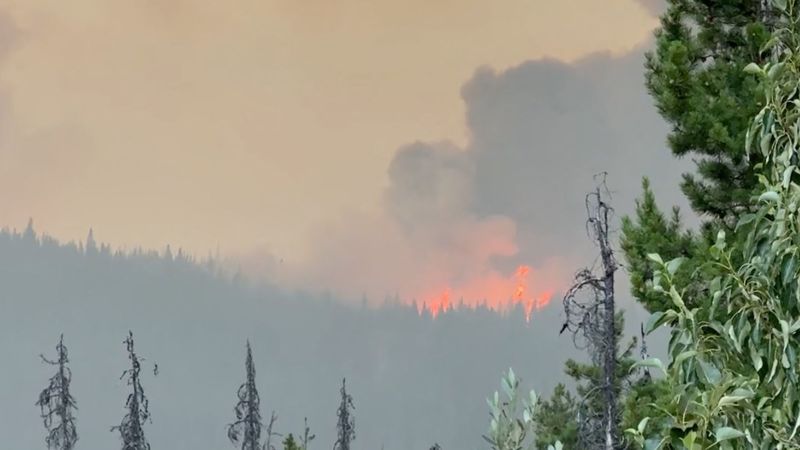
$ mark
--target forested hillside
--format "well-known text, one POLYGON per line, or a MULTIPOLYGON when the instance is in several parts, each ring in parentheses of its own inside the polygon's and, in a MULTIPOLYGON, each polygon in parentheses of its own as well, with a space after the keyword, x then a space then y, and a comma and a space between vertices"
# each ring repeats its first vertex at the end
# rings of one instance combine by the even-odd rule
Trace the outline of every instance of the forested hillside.
POLYGON ((0 351, 3 382, 0 386, 0 431, 7 449, 41 448, 45 434, 35 402, 54 369, 40 360, 39 353, 51 358, 61 332, 67 347, 73 375, 72 392, 78 404, 77 421, 80 449, 103 449, 119 447, 119 435, 108 430, 121 421, 128 390, 119 377, 129 365, 123 341, 131 329, 135 335, 137 352, 147 359, 141 380, 151 404, 152 423, 145 426, 152 448, 229 449, 225 426, 233 421, 236 391, 244 378, 245 343, 248 338, 252 346, 264 419, 274 409, 278 416, 275 428, 279 433, 302 433, 304 416, 317 437, 312 447, 326 448, 334 442, 341 381, 345 376, 355 407, 357 448, 411 449, 426 448, 436 441, 445 448, 477 448, 486 429, 486 398, 509 365, 535 380, 537 389, 549 390, 562 375, 564 358, 576 354, 569 339, 558 334, 560 308, 556 303, 538 313, 528 325, 521 310, 504 317, 486 310, 456 310, 433 319, 420 315, 413 306, 391 305, 375 309, 348 307, 335 300, 284 292, 268 286, 254 287, 219 274, 211 265, 191 262, 178 251, 116 253, 92 240, 65 246, 30 229, 20 233, 0 232, 0 351), (158 376, 153 376, 151 363, 158 363, 158 376))

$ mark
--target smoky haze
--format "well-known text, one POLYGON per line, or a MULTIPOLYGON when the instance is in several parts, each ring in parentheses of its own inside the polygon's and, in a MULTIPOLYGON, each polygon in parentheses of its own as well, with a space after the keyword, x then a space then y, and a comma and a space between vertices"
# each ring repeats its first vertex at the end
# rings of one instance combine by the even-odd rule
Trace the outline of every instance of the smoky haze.
POLYGON ((454 299, 506 301, 513 283, 507 281, 521 264, 532 268, 528 284, 532 295, 556 292, 566 286, 577 267, 592 261, 595 249, 586 242, 584 195, 596 186, 598 173, 605 172, 617 215, 632 214, 634 202, 641 191, 641 177, 648 176, 662 206, 679 205, 688 210, 678 187, 680 173, 690 169, 690 162, 674 159, 665 147, 666 124, 660 119, 643 85, 643 56, 648 44, 622 55, 598 53, 569 64, 550 59, 530 61, 502 71, 483 66, 461 87, 470 139, 464 147, 448 141, 431 142, 417 141, 398 148, 387 170, 389 180, 379 214, 347 213, 321 226, 312 240, 312 254, 305 261, 277 263, 269 254, 251 253, 236 260, 247 273, 287 286, 319 292, 330 291, 341 297, 380 303, 386 295, 398 294, 404 300, 428 301, 445 289, 451 289, 454 299))
MULTIPOLYGON (((595 186, 595 174, 606 171, 618 216, 630 213, 643 176, 648 176, 662 206, 685 205, 676 184, 690 163, 673 159, 665 147, 666 129, 644 89, 642 75, 645 44, 625 53, 597 53, 569 62, 546 58, 527 61, 501 70, 488 66, 478 68, 460 89, 468 138, 463 142, 411 137, 395 151, 385 171, 387 182, 377 211, 345 209, 335 218, 320 222, 309 240, 309 254, 300 259, 274 255, 270 246, 228 254, 227 266, 239 268, 249 281, 234 281, 180 257, 140 253, 124 256, 59 244, 52 239, 6 232, 0 235, 0 437, 9 449, 42 448, 44 434, 33 402, 52 370, 38 360, 37 354, 50 355, 62 331, 72 360, 81 450, 113 449, 119 441, 108 429, 122 417, 126 391, 118 377, 127 365, 122 341, 129 328, 134 332, 139 353, 160 365, 160 374, 143 380, 152 405, 153 423, 146 428, 154 448, 228 449, 224 426, 232 420, 236 389, 244 377, 244 340, 252 340, 264 417, 277 410, 279 433, 301 432, 305 415, 317 437, 312 448, 332 445, 340 379, 346 376, 356 404, 356 449, 425 449, 437 441, 446 449, 479 448, 488 418, 484 399, 499 387, 499 375, 511 365, 529 386, 547 394, 563 376, 563 360, 579 354, 568 337, 557 335, 561 318, 558 294, 578 267, 593 263, 595 252, 585 235, 584 194, 595 186), (457 309, 434 319, 419 315, 413 305, 450 288, 456 302, 508 297, 518 265, 531 265, 530 294, 551 293, 553 301, 526 322, 520 308, 501 316, 480 307, 457 309)), ((3 177, 3 192, 31 194, 48 179, 74 184, 91 171, 96 144, 81 128, 66 122, 51 132, 27 134, 14 129, 12 102, 3 100, 0 154, 6 174, 29 172, 30 178, 3 177), (60 169, 36 170, 44 160, 61 162, 60 169)), ((631 300, 621 272, 620 299, 631 330, 646 316, 631 300)), ((0 58, 22 33, 0 15, 0 58)), ((158 210, 143 209, 149 236, 156 233, 158 210)), ((118 186, 106 197, 91 197, 110 203, 128 192, 118 186)), ((227 192, 217 204, 249 203, 253 198, 229 198, 227 192)), ((55 211, 86 206, 74 197, 55 211)), ((18 201, 7 214, 18 216, 27 206, 18 201)), ((658 2, 641 0, 641 6, 655 13, 658 2)), ((331 183, 349 176, 343 172, 328 175, 331 183)), ((168 174, 157 177, 158 183, 172 182, 168 174)), ((658 354, 659 341, 649 347, 658 354)), ((229 214, 222 205, 215 213, 229 214)))
POLYGON ((356 407, 356 448, 425 449, 437 441, 446 448, 478 448, 486 423, 485 398, 499 388, 499 375, 511 365, 527 381, 526 387, 549 390, 562 375, 561 358, 577 354, 566 339, 557 335, 558 308, 547 308, 527 325, 520 310, 505 318, 486 310, 460 310, 432 319, 405 305, 389 305, 378 309, 347 306, 334 298, 320 298, 264 286, 258 288, 213 274, 213 269, 191 263, 181 256, 147 253, 121 256, 87 245, 85 250, 32 236, 1 233, 0 238, 0 281, 3 313, 0 317, 0 355, 3 361, 0 388, 0 431, 5 449, 31 449, 43 447, 43 431, 34 402, 53 368, 41 363, 37 354, 51 354, 61 331, 69 348, 73 378, 73 393, 78 402, 79 448, 89 450, 115 448, 119 437, 108 430, 121 419, 127 390, 119 378, 128 363, 122 342, 129 328, 135 333, 137 352, 146 359, 143 382, 154 420, 145 429, 153 448, 190 448, 200 450, 229 448, 224 426, 232 421, 237 388, 244 379, 245 340, 253 345, 263 416, 276 409, 279 433, 301 432, 305 415, 317 437, 311 448, 328 448, 334 441, 339 382, 346 376, 356 407), (159 376, 151 376, 152 363, 158 363, 159 376))

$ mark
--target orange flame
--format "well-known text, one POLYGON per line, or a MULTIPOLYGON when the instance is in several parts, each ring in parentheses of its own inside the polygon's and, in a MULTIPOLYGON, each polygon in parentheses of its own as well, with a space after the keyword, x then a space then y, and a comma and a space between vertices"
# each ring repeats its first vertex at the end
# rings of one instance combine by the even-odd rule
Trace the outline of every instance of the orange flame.
MULTIPOLYGON (((475 308, 482 306, 499 313, 505 313, 522 304, 526 319, 529 323, 534 311, 538 311, 548 305, 553 295, 553 289, 540 290, 534 293, 529 288, 529 280, 532 270, 528 265, 520 265, 512 277, 486 280, 478 286, 468 286, 458 291, 462 294, 461 305, 468 308, 475 308)), ((453 293, 452 289, 446 288, 435 295, 425 296, 423 303, 416 306, 420 315, 426 312, 434 319, 449 310, 456 309, 452 301, 453 293)))

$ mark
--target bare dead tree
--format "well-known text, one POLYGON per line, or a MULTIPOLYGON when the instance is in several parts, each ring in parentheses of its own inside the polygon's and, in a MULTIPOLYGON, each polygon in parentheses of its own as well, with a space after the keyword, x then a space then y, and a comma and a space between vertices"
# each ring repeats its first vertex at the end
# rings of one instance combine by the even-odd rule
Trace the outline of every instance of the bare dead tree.
POLYGON ((120 424, 111 428, 111 432, 118 431, 122 442, 122 450, 150 450, 150 445, 146 439, 144 431, 144 424, 152 419, 149 410, 149 402, 145 395, 144 389, 141 383, 141 363, 146 359, 139 357, 135 351, 133 334, 129 330, 129 335, 124 341, 131 367, 125 370, 120 378, 125 380, 132 391, 127 398, 126 403, 127 413, 123 418, 120 424))
MULTIPOLYGON (((256 373, 250 344, 248 340, 246 347, 247 352, 245 365, 246 371, 246 380, 239 388, 237 392, 238 402, 234 409, 236 421, 228 426, 228 437, 233 444, 239 446, 241 450, 259 450, 261 446, 260 442, 263 425, 260 412, 260 400, 255 381, 256 373)), ((272 424, 276 418, 273 412, 270 424, 270 433, 272 424)), ((271 450, 269 441, 264 448, 271 450)))
POLYGON ((567 291, 563 300, 566 317, 564 327, 572 332, 576 346, 586 348, 593 363, 601 372, 601 381, 583 397, 579 410, 579 440, 582 448, 614 450, 621 448, 619 405, 619 381, 617 377, 617 331, 614 290, 614 279, 618 266, 609 238, 609 220, 614 212, 604 197, 609 195, 603 181, 595 190, 586 196, 587 230, 592 240, 599 248, 599 267, 584 268, 576 274, 573 284, 567 291), (589 407, 602 404, 600 409, 589 407))
POLYGON ((274 410, 271 413, 270 420, 266 428, 266 439, 265 443, 263 447, 264 450, 276 450, 272 443, 272 437, 281 437, 282 435, 278 433, 273 431, 274 425, 278 418, 274 410))
POLYGON ((350 450, 350 443, 355 440, 355 421, 351 412, 354 408, 352 397, 346 392, 346 379, 342 379, 341 396, 341 401, 337 413, 338 420, 337 423, 337 440, 333 448, 335 450, 350 450))
POLYGON ((308 450, 309 444, 316 436, 310 433, 310 427, 308 426, 308 422, 307 418, 304 418, 304 432, 302 442, 302 450, 308 450))
POLYGON ((78 437, 76 429, 74 412, 78 407, 70 392, 70 386, 72 374, 68 366, 69 361, 67 349, 63 342, 63 333, 56 347, 57 359, 51 361, 42 355, 40 356, 44 363, 57 367, 57 372, 49 380, 49 384, 39 395, 36 405, 40 407, 41 415, 47 434, 45 440, 49 450, 71 450, 75 447, 78 437))

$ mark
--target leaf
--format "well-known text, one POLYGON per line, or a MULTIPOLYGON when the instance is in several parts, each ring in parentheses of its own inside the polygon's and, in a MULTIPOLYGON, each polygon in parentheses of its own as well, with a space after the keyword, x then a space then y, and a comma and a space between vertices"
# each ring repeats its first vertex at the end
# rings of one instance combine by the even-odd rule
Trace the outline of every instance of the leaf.
POLYGON ((699 365, 705 377, 709 384, 715 385, 719 383, 721 379, 721 374, 718 368, 703 359, 698 359, 699 365))
POLYGON ((771 0, 771 4, 780 10, 780 11, 785 12, 787 7, 787 5, 786 0, 771 0))
POLYGON ((744 69, 744 72, 750 74, 759 74, 763 73, 763 71, 761 67, 757 64, 753 62, 749 63, 744 69))
POLYGON ((632 369, 640 367, 644 367, 659 368, 666 376, 666 370, 662 362, 657 358, 649 358, 637 362, 630 368, 632 369))
POLYGON ((646 417, 640 421, 637 427, 637 432, 638 430, 639 434, 643 434, 650 419, 649 417, 646 417))
POLYGON ((662 259, 660 255, 656 253, 651 253, 647 255, 648 259, 661 265, 663 265, 664 264, 662 259))
POLYGON ((670 291, 669 293, 672 300, 675 305, 682 310, 686 310, 685 304, 682 299, 680 295, 674 286, 670 286, 670 291))
POLYGON ((778 193, 774 191, 768 191, 761 194, 758 199, 759 201, 776 202, 778 201, 779 197, 778 193))
POLYGON ((666 266, 667 270, 670 275, 674 275, 685 260, 685 258, 681 257, 677 258, 676 258, 669 261, 666 266))
POLYGON ((718 443, 727 440, 739 438, 744 436, 744 433, 734 428, 728 427, 721 427, 715 430, 716 443, 718 443))
POLYGON ((694 350, 688 350, 690 351, 685 351, 680 354, 674 359, 673 364, 677 365, 681 363, 685 360, 696 355, 697 355, 698 352, 694 350))
POLYGON ((794 254, 789 257, 784 259, 782 266, 782 280, 783 284, 789 284, 794 278, 795 272, 796 258, 794 254))
POLYGON ((665 313, 661 311, 657 311, 650 316, 644 330, 647 335, 657 328, 662 324, 661 320, 665 315, 665 313))
POLYGON ((783 341, 783 350, 785 351, 788 345, 789 341, 789 325, 787 321, 782 319, 779 322, 780 324, 783 341))
POLYGON ((734 405, 739 402, 747 398, 748 397, 733 395, 727 395, 722 397, 718 403, 718 406, 721 407, 725 406, 734 405))

